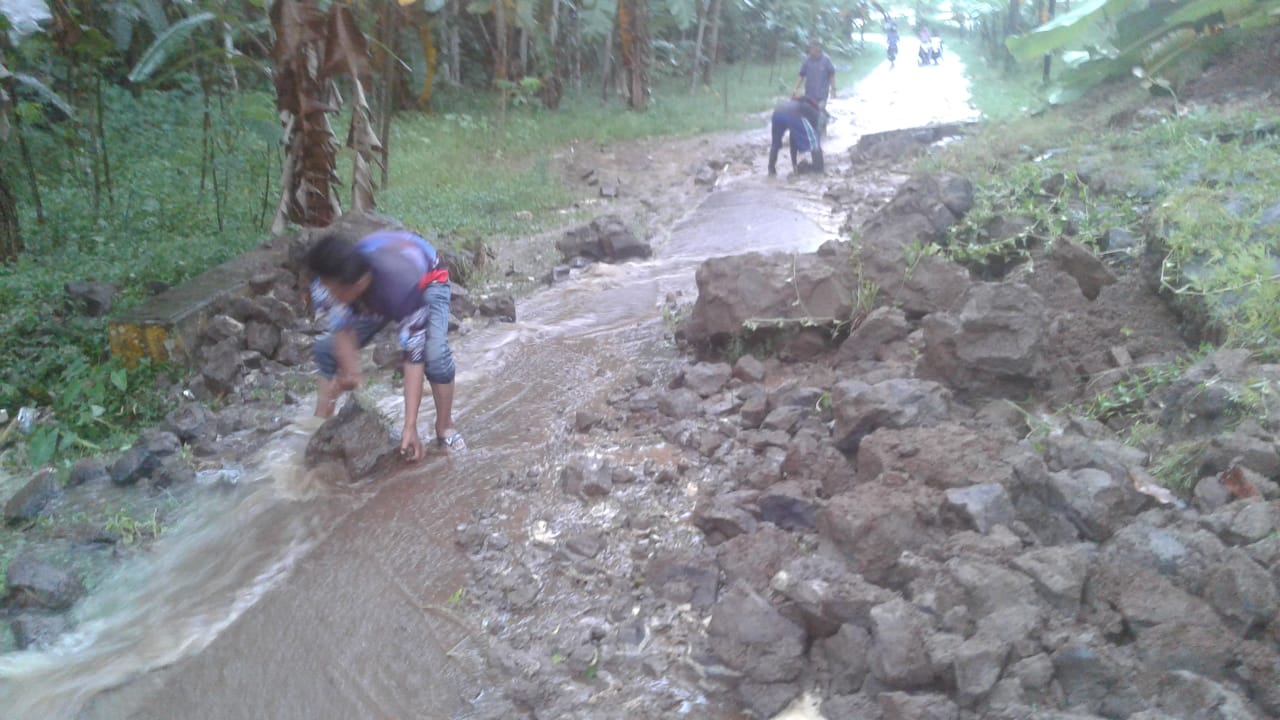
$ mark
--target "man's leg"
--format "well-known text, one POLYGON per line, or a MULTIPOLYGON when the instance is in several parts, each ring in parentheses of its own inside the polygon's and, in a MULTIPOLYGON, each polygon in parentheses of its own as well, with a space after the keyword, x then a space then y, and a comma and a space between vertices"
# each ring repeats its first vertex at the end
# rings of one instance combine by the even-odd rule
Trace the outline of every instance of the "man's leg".
POLYGON ((427 305, 427 321, 425 345, 425 377, 430 386, 436 414, 435 431, 438 440, 448 440, 457 435, 452 418, 452 410, 456 369, 447 338, 451 299, 450 285, 445 284, 432 284, 425 290, 427 305))
POLYGON ((776 167, 777 157, 782 146, 783 138, 787 130, 786 120, 775 113, 772 118, 771 123, 771 131, 772 137, 768 165, 768 173, 771 175, 776 175, 776 167))

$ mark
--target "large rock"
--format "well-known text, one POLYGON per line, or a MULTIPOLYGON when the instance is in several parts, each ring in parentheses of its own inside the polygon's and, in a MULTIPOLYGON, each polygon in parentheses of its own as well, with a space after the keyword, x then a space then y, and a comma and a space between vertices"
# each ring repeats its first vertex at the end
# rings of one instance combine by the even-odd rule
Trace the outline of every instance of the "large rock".
POLYGON ((1014 508, 1005 487, 997 483, 982 483, 968 487, 947 489, 944 494, 947 508, 964 520, 966 524, 981 533, 988 533, 997 525, 1009 525, 1015 518, 1014 508))
POLYGON ((1061 270, 1075 279, 1084 297, 1090 300, 1096 299, 1104 286, 1117 283, 1117 277, 1101 260, 1085 247, 1065 237, 1057 237, 1053 241, 1050 257, 1061 270))
POLYGON ((718 572, 713 564, 703 561, 694 561, 677 554, 668 552, 660 555, 649 562, 645 570, 645 580, 660 596, 677 603, 691 603, 694 608, 706 609, 712 606, 717 597, 719 581, 718 572))
POLYGON ((684 386, 695 392, 700 397, 707 398, 721 391, 728 384, 734 369, 726 363, 696 363, 685 369, 683 376, 684 386))
POLYGON ((1066 704, 1070 707, 1099 714, 1108 718, 1125 718, 1145 706, 1132 682, 1135 671, 1134 663, 1117 650, 1099 642, 1082 639, 1067 643, 1053 653, 1052 658, 1056 679, 1065 694, 1066 704))
POLYGON ((873 608, 870 612, 872 627, 873 649, 871 664, 871 674, 888 688, 909 689, 927 686, 934 680, 934 673, 925 642, 933 630, 926 616, 912 604, 902 599, 896 599, 873 608))
POLYGON ((1090 565, 1096 553, 1096 546, 1086 543, 1075 544, 1033 549, 1013 559, 1012 565, 1033 579, 1037 592, 1051 605, 1065 615, 1074 616, 1079 610, 1090 565))
POLYGON ((1052 508, 1066 516, 1086 538, 1096 541, 1105 540, 1147 504, 1150 498, 1136 491, 1131 484, 1118 482, 1111 474, 1096 469, 1087 468, 1078 470, 1050 473, 1049 501, 1052 508))
POLYGON ((142 480, 150 478, 162 465, 161 458, 145 446, 135 445, 123 453, 110 468, 111 480, 118 485, 132 485, 142 480))
POLYGON ((209 390, 218 395, 224 395, 234 390, 242 372, 242 367, 240 350, 241 342, 236 338, 226 338, 206 348, 202 353, 203 360, 200 366, 200 374, 209 390))
POLYGON ((722 346, 732 338, 743 336, 748 321, 775 320, 846 322, 851 318, 857 282, 847 256, 842 258, 816 254, 763 254, 754 252, 735 256, 709 259, 700 266, 696 274, 698 297, 683 333, 694 345, 703 348, 722 346))
POLYGON ((770 524, 763 524, 752 532, 741 534, 722 543, 716 547, 717 561, 725 576, 726 585, 740 579, 752 587, 766 587, 774 576, 793 559, 800 556, 801 551, 792 535, 770 524))
POLYGON ((967 706, 975 704, 989 693, 1000 678, 1009 655, 1010 645, 1002 640, 982 635, 976 635, 962 643, 955 651, 954 662, 954 669, 956 688, 961 702, 967 706))
POLYGON ((377 414, 366 409, 357 401, 353 399, 347 402, 338 414, 328 420, 314 433, 306 448, 304 459, 307 468, 315 468, 323 464, 332 464, 342 468, 349 483, 386 470, 394 460, 397 452, 382 420, 377 414))
POLYGON ((190 443, 213 433, 212 423, 215 419, 214 413, 200 403, 187 403, 168 413, 160 427, 174 434, 184 443, 190 443))
POLYGON ((898 307, 884 306, 875 309, 855 328, 851 332, 847 339, 841 344, 836 356, 837 363, 849 361, 864 361, 871 360, 886 361, 894 355, 894 345, 906 340, 913 329, 904 312, 898 307))
POLYGON ((941 534, 938 513, 941 498, 937 491, 905 484, 892 484, 877 482, 859 485, 849 492, 832 499, 818 514, 817 525, 820 536, 860 574, 873 583, 883 585, 890 582, 900 556, 905 552, 918 552, 941 534))
POLYGON ((832 392, 831 399, 835 422, 833 436, 837 447, 846 452, 856 451, 864 437, 879 428, 899 428, 936 425, 946 420, 951 412, 951 394, 947 389, 931 381, 908 379, 893 379, 870 385, 859 380, 846 380, 836 384, 832 392))
POLYGON ((980 431, 958 423, 945 422, 927 427, 882 428, 865 437, 859 445, 857 455, 857 470, 860 478, 867 482, 887 471, 895 471, 939 489, 962 488, 981 483, 992 483, 1008 486, 1013 484, 1014 472, 1013 467, 1002 451, 1012 438, 992 431, 980 431))
POLYGON ((955 388, 992 395, 1013 395, 1020 398, 1040 384, 1049 367, 1045 352, 1049 326, 1047 310, 1041 296, 1028 286, 1018 283, 976 283, 963 296, 959 313, 937 312, 926 317, 923 322, 925 349, 920 371, 923 377, 940 380, 955 388))
POLYGON ((10 604, 16 607, 34 607, 52 610, 64 610, 68 608, 84 595, 85 589, 79 577, 65 570, 60 569, 27 555, 20 555, 11 561, 8 567, 6 585, 10 604))
POLYGON ((73 309, 89 317, 101 317, 106 315, 110 312, 115 295, 119 292, 119 287, 112 283, 92 281, 74 281, 65 284, 64 289, 68 302, 73 309))
POLYGON ((861 577, 850 572, 845 564, 820 556, 806 556, 792 561, 771 580, 771 587, 790 600, 801 613, 810 636, 826 637, 836 633, 844 624, 851 624, 864 628, 870 628, 870 609, 893 599, 893 593, 870 583, 861 577))
POLYGON ((653 252, 649 243, 638 238, 619 216, 610 214, 595 218, 592 222, 569 231, 556 243, 557 247, 565 260, 581 257, 594 261, 618 262, 623 260, 648 258, 653 252))
POLYGON ((71 628, 68 618, 62 614, 51 615, 31 613, 24 613, 17 616, 11 623, 15 646, 19 650, 31 649, 36 650, 45 648, 52 644, 55 640, 71 628))
POLYGON ((312 353, 313 341, 311 337, 299 331, 287 329, 282 331, 275 355, 275 360, 286 366, 296 366, 304 364, 311 359, 312 353))
POLYGON ((1157 696, 1159 707, 1174 717, 1201 720, 1260 720, 1265 716, 1245 697, 1238 692, 1210 679, 1185 671, 1176 671, 1165 674, 1161 679, 1157 696))
POLYGON ((47 505, 61 494, 61 488, 53 471, 49 470, 41 470, 33 477, 8 500, 4 506, 3 515, 6 524, 25 522, 34 519, 47 505))
POLYGON ((805 636, 801 628, 784 617, 763 598, 740 580, 728 589, 714 608, 707 630, 711 648, 725 665, 741 673, 749 680, 766 683, 789 682, 798 678, 804 666, 805 636))
POLYGON ((958 720, 960 713, 959 709, 953 701, 944 695, 936 694, 910 694, 903 692, 889 692, 878 695, 883 720, 958 720))
POLYGON ((836 633, 819 641, 827 661, 831 678, 831 692, 839 694, 854 693, 860 689, 869 670, 872 645, 869 631, 857 625, 847 624, 840 627, 836 633))
POLYGON ((1245 551, 1234 548, 1225 555, 1225 562, 1219 566, 1209 579, 1207 598, 1229 624, 1243 635, 1274 621, 1280 612, 1280 594, 1270 573, 1251 559, 1245 551))

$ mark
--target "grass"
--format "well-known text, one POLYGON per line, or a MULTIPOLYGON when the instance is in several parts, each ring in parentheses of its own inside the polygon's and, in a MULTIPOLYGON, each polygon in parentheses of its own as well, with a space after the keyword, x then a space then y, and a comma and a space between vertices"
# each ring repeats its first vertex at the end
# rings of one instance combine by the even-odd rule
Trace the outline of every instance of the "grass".
POLYGON ((1001 122, 1022 118, 1045 107, 1046 103, 1041 80, 1041 66, 1037 64, 1022 64, 1010 71, 988 59, 978 44, 965 38, 949 43, 948 49, 961 59, 965 66, 970 83, 971 101, 987 120, 1001 122))

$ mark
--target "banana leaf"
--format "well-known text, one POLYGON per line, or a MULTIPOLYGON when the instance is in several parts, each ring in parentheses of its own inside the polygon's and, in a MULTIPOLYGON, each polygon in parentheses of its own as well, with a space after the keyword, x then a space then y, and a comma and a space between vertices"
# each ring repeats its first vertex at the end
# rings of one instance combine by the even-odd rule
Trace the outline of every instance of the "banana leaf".
POLYGON ((172 25, 156 38, 140 59, 128 76, 129 81, 136 84, 146 81, 167 61, 171 53, 175 51, 185 39, 199 27, 217 19, 213 13, 203 12, 184 19, 172 25))

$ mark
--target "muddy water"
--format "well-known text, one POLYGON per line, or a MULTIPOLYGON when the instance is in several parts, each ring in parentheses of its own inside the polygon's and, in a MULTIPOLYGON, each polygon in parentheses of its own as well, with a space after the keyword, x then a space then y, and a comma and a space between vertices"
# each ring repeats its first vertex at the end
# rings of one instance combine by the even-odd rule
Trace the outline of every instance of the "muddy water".
MULTIPOLYGON (((506 476, 542 471, 559 460, 566 417, 628 377, 637 361, 670 354, 660 310, 672 297, 693 300, 695 266, 707 257, 751 251, 809 251, 833 237, 840 221, 818 202, 822 181, 772 179, 730 172, 716 191, 689 203, 696 208, 661 239, 655 261, 593 268, 520 304, 520 323, 490 326, 458 340, 458 420, 472 450, 460 456, 434 458, 362 488, 338 490, 308 476, 297 464, 307 435, 299 424, 281 432, 252 459, 238 488, 202 504, 201 511, 159 541, 153 554, 127 567, 75 611, 78 628, 51 650, 0 655, 0 707, 5 718, 130 718, 235 719, 460 717, 483 706, 493 667, 476 635, 475 621, 450 611, 449 598, 465 583, 465 557, 454 547, 455 527, 486 509, 492 489, 506 476)), ((859 129, 850 122, 833 124, 829 154, 854 142, 859 129)), ((394 388, 374 388, 380 407, 394 415, 400 408, 394 388)))

